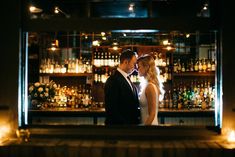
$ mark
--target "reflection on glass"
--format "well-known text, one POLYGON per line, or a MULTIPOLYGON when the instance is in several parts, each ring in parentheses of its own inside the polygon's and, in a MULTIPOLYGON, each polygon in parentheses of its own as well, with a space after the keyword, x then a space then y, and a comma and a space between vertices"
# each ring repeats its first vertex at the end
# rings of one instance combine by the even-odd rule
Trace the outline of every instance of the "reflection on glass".
POLYGON ((173 0, 145 1, 75 1, 71 0, 61 1, 33 1, 29 0, 27 6, 32 6, 29 12, 29 17, 32 19, 36 19, 41 18, 41 19, 64 18, 77 18, 86 17, 91 18, 89 17, 104 18, 140 18, 177 17, 195 17, 208 18, 211 14, 210 5, 208 0, 195 1, 181 0, 173 0))
MULTIPOLYGON (((202 32, 198 31, 192 32, 153 30, 113 30, 105 32, 80 32, 76 31, 52 32, 29 32, 28 38, 29 62, 29 80, 28 84, 41 83, 43 92, 41 96, 48 99, 35 105, 29 104, 29 124, 77 124, 104 125, 105 110, 104 109, 104 84, 108 77, 112 75, 119 63, 119 57, 123 49, 130 49, 138 53, 138 55, 149 54, 154 56, 156 65, 160 70, 160 76, 164 84, 165 95, 159 106, 159 124, 186 125, 214 125, 215 95, 216 47, 216 32, 202 32), (49 90, 51 81, 57 85, 54 89, 53 97, 48 97, 44 94, 52 95, 49 90), (40 112, 47 111, 49 118, 44 117, 40 112), (51 51, 51 46, 52 42, 56 47, 56 51, 51 51), (55 113, 62 116, 60 118, 53 116, 55 113)), ((131 74, 131 79, 138 88, 140 81, 137 69, 131 74)))

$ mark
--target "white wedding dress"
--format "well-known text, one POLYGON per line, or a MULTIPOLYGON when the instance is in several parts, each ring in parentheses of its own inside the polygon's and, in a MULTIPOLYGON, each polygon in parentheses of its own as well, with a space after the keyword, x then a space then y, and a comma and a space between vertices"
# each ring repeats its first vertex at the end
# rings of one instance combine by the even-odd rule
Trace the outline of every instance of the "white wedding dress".
MULTIPOLYGON (((145 90, 147 86, 147 84, 146 85, 142 85, 142 88, 140 93, 139 94, 140 109, 141 113, 141 122, 143 125, 146 120, 149 114, 148 111, 148 106, 147 99, 145 94, 145 90)), ((159 97, 158 95, 160 94, 157 94, 156 101, 156 112, 155 117, 151 125, 158 125, 158 107, 159 101, 159 97)), ((153 83, 148 83, 148 84, 152 84, 155 88, 156 93, 158 93, 158 91, 156 87, 153 83)))

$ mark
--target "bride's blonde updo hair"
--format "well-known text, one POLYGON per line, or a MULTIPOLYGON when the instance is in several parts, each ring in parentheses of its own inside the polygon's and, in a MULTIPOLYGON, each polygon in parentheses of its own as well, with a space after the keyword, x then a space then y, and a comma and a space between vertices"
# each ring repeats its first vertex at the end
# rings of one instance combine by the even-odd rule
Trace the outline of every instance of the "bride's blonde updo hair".
POLYGON ((137 61, 137 63, 138 63, 142 64, 146 72, 145 80, 148 82, 154 83, 159 91, 160 95, 159 96, 159 100, 162 100, 164 95, 163 84, 161 80, 160 79, 160 71, 158 67, 156 67, 154 58, 153 57, 153 56, 146 54, 144 55, 139 57, 137 61))

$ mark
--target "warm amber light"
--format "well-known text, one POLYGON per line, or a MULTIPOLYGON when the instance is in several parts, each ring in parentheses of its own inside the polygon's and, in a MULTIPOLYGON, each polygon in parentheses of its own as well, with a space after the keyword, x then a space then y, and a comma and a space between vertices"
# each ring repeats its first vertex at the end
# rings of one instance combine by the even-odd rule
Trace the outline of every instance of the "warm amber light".
POLYGON ((55 47, 51 47, 51 50, 54 51, 57 49, 55 47))
POLYGON ((16 132, 16 134, 18 138, 18 140, 22 142, 22 141, 27 142, 29 141, 30 135, 30 131, 27 129, 17 129, 16 132))
POLYGON ((227 141, 230 142, 235 142, 235 131, 230 131, 228 134, 227 141))
POLYGON ((134 12, 134 3, 130 3, 132 4, 129 4, 128 10, 132 12, 133 10, 134 12))
POLYGON ((169 52, 172 48, 171 46, 167 46, 166 48, 169 52))
POLYGON ((0 125, 0 145, 7 136, 8 138, 8 135, 10 131, 10 127, 6 125, 2 125, 1 127, 0 125))
POLYGON ((95 46, 100 46, 100 44, 98 40, 96 40, 92 42, 92 45, 95 46))
POLYGON ((32 6, 29 7, 30 12, 34 12, 36 9, 36 7, 32 6))
POLYGON ((118 42, 113 42, 113 45, 118 45, 118 42))
POLYGON ((118 47, 117 46, 113 46, 113 50, 116 50, 114 51, 118 50, 118 47))
POLYGON ((59 41, 57 40, 55 40, 55 46, 58 47, 59 47, 59 41))
POLYGON ((30 12, 33 13, 38 13, 42 12, 42 9, 38 8, 34 6, 30 6, 29 9, 30 12))
POLYGON ((169 44, 168 40, 164 40, 163 43, 163 45, 168 45, 169 44))
POLYGON ((101 32, 101 36, 105 36, 105 32, 101 32))
POLYGON ((59 13, 59 8, 57 7, 55 7, 54 13, 57 14, 59 13))

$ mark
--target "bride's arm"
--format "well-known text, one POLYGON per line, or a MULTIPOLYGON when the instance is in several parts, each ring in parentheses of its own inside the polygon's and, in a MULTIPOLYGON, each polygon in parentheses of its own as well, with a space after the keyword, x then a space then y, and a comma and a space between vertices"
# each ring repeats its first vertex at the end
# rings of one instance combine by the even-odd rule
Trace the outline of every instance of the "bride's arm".
POLYGON ((157 102, 156 101, 157 99, 156 98, 157 94, 155 89, 154 86, 155 85, 149 84, 148 84, 146 88, 145 93, 148 104, 148 111, 149 115, 146 120, 145 123, 145 125, 151 125, 155 117, 156 111, 157 102))

